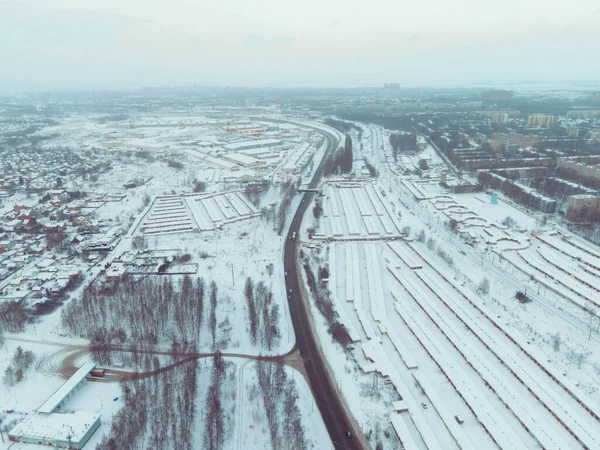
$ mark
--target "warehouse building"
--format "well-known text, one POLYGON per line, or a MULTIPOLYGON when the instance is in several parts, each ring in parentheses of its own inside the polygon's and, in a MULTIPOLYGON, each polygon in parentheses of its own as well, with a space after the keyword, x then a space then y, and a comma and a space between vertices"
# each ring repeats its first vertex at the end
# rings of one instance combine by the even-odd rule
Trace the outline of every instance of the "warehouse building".
POLYGON ((80 388, 82 384, 86 381, 87 377, 96 366, 96 363, 88 362, 82 366, 62 385, 50 396, 38 410, 39 413, 49 414, 57 411, 76 389, 80 388))
POLYGON ((66 400, 84 384, 90 374, 96 367, 96 363, 88 362, 83 365, 62 385, 39 407, 36 413, 24 417, 8 434, 10 442, 20 442, 74 449, 81 449, 100 425, 100 414, 94 414, 86 412, 77 412, 63 413, 59 412, 66 400))
POLYGON ((228 161, 244 167, 255 167, 265 165, 267 164, 264 160, 260 160, 251 156, 239 153, 230 153, 228 154, 222 155, 222 158, 228 161))
POLYGON ((82 412, 71 413, 33 414, 27 416, 20 422, 8 433, 9 441, 43 445, 62 448, 77 449, 83 448, 90 438, 99 427, 101 423, 100 419, 101 415, 97 414, 82 412))
POLYGON ((278 139, 261 139, 259 140, 251 140, 236 142, 230 144, 224 145, 224 149, 231 151, 238 151, 250 149, 272 147, 281 145, 284 143, 278 139))

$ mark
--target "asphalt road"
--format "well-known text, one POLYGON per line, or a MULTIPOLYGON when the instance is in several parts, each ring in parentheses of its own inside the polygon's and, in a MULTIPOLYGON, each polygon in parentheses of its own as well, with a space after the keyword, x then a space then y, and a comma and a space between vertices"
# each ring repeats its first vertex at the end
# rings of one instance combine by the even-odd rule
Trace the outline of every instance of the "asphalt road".
MULTIPOLYGON (((299 236, 299 230, 302 219, 315 193, 307 192, 303 196, 300 204, 295 214, 286 239, 284 255, 285 270, 289 274, 286 278, 286 291, 290 297, 289 302, 290 312, 296 338, 296 344, 301 354, 315 400, 335 448, 344 449, 362 449, 359 437, 360 431, 355 429, 340 399, 334 380, 330 377, 323 358, 316 341, 309 317, 308 303, 302 298, 300 286, 300 277, 302 266, 298 266, 297 253, 297 240, 293 240, 291 235, 295 232, 299 236), (351 434, 351 439, 347 435, 348 430, 351 434)), ((323 162, 336 144, 335 138, 329 134, 329 146, 309 186, 311 188, 317 188, 323 170, 323 162)))

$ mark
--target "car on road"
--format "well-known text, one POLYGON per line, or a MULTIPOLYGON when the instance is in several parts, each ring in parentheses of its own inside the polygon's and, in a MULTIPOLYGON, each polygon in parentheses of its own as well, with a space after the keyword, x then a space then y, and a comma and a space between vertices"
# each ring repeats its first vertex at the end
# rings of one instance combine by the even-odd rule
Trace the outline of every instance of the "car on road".
POLYGON ((352 437, 351 432, 347 430, 345 433, 347 437, 347 438, 351 439, 352 437))
POLYGON ((422 405, 423 409, 427 409, 428 407, 426 403, 424 402, 422 402, 422 405))
POLYGON ((284 273, 284 277, 285 275, 287 278, 288 274, 288 271, 285 271, 284 273))
POLYGON ((289 291, 290 295, 293 291, 292 288, 290 288, 289 291))

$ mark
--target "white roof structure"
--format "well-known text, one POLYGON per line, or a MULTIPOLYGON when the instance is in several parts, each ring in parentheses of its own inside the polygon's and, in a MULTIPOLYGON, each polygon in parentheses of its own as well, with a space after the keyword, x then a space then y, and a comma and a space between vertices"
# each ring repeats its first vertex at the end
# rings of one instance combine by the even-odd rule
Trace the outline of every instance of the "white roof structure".
POLYGON ((109 278, 121 278, 127 271, 127 266, 122 263, 113 263, 109 270, 107 271, 106 276, 109 278))
POLYGON ((230 153, 222 156, 223 158, 227 160, 243 166, 249 166, 264 165, 265 162, 251 156, 238 153, 230 153))
POLYGON ((250 140, 231 143, 223 146, 225 149, 235 151, 245 149, 265 147, 272 146, 281 145, 282 141, 278 139, 262 139, 258 140, 250 140))
POLYGON ((75 443, 79 442, 100 418, 102 414, 97 414, 85 412, 75 412, 71 413, 37 414, 29 415, 15 426, 8 434, 18 439, 28 438, 33 439, 40 439, 75 443))
POLYGON ((92 370, 96 367, 96 363, 91 362, 87 362, 76 371, 74 375, 70 377, 67 381, 54 392, 38 410, 39 413, 44 413, 48 414, 52 413, 75 388, 79 383, 85 379, 92 370))

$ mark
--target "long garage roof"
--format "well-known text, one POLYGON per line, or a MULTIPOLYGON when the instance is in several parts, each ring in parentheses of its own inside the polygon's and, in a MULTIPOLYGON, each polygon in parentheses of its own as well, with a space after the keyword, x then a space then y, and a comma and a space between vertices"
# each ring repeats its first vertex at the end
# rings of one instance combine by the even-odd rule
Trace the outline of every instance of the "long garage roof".
POLYGON ((88 362, 82 366, 61 386, 54 392, 38 410, 38 412, 48 414, 53 412, 60 404, 73 390, 82 380, 86 378, 91 371, 96 367, 96 363, 88 362))

